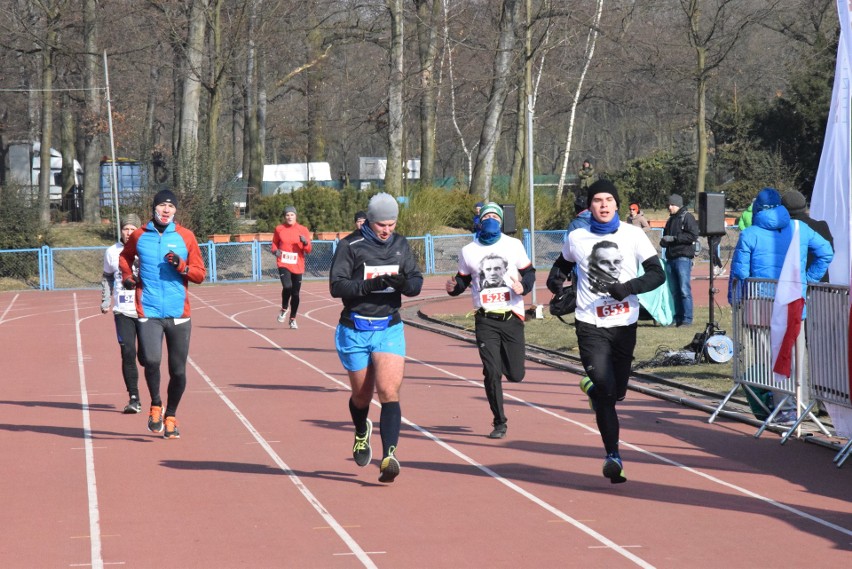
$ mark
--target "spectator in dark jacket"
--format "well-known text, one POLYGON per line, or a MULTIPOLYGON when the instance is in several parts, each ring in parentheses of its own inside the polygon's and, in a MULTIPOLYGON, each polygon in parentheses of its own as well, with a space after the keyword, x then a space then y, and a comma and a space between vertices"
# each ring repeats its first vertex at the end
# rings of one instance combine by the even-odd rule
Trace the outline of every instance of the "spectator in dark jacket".
POLYGON ((694 244, 698 238, 699 230, 696 220, 683 206, 683 198, 677 194, 672 194, 668 200, 668 207, 670 216, 666 223, 661 240, 661 244, 665 251, 664 255, 667 262, 667 281, 675 302, 674 321, 676 326, 691 326, 693 319, 693 303, 691 291, 691 273, 695 251, 694 244))
MULTIPOLYGON (((822 220, 816 220, 810 217, 807 212, 808 205, 805 196, 799 191, 793 190, 782 195, 782 203, 788 211, 791 219, 797 220, 801 221, 830 243, 833 252, 834 246, 833 238, 828 223, 822 220)), ((816 259, 815 253, 809 250, 808 254, 806 267, 811 267, 814 263, 816 259)), ((821 279, 821 282, 829 282, 829 276, 827 271, 821 279)))

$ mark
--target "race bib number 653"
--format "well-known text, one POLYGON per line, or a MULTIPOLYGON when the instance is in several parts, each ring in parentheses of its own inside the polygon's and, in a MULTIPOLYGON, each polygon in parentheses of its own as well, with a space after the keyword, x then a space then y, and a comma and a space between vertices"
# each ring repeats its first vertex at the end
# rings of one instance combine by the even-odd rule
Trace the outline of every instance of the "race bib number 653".
POLYGON ((617 302, 615 303, 606 303, 596 306, 596 316, 601 319, 613 317, 630 313, 630 307, 628 302, 617 302))

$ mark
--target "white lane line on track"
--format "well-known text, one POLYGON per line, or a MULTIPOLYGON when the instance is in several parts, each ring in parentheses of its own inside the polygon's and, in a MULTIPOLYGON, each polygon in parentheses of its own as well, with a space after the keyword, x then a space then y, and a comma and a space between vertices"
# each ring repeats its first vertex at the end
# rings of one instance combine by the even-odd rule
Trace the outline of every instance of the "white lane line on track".
POLYGON ((4 323, 6 315, 7 315, 12 308, 19 296, 19 294, 15 294, 9 303, 9 304, 0 316, 0 324, 4 323))
MULTIPOLYGON (((403 422, 463 461, 478 469, 510 489, 539 506, 558 518, 572 525, 585 533, 600 543, 645 569, 653 569, 654 566, 615 543, 608 538, 582 523, 514 483, 445 442, 436 435, 403 417, 403 422)), ((280 351, 315 370, 323 376, 344 387, 349 390, 350 386, 330 376, 323 371, 281 347, 270 339, 234 318, 226 315, 213 306, 207 305, 215 311, 262 338, 280 351)), ((329 307, 324 305, 308 312, 303 316, 331 329, 335 327, 312 317, 311 312, 329 307)), ((413 361, 427 365, 419 360, 412 358, 406 358, 413 361)), ((373 398, 372 403, 378 407, 382 406, 373 398)), ((254 296, 250 291, 243 291, 247 294, 254 296)), ((464 379, 454 374, 449 375, 464 379)), ((430 366, 437 370, 441 368, 430 366)))
MULTIPOLYGON (((275 463, 296 487, 314 509, 335 532, 364 566, 370 568, 377 568, 369 556, 335 518, 331 514, 293 471, 275 451, 238 408, 192 359, 188 358, 190 364, 234 414, 275 463)), ((265 335, 243 324, 236 319, 225 314, 214 306, 199 298, 199 300, 214 311, 250 332, 256 335, 277 349, 316 371, 325 377, 347 388, 344 384, 311 364, 278 345, 265 335)))
POLYGON ((99 509, 93 451, 92 433, 82 345, 82 337, 80 327, 81 319, 80 319, 76 292, 73 296, 76 346, 78 357, 77 365, 80 384, 83 430, 83 440, 85 451, 89 523, 89 533, 91 537, 91 568, 96 569, 103 568, 102 550, 99 519, 99 509))
MULTIPOLYGON (((841 526, 765 496, 698 470, 681 463, 640 447, 634 444, 620 440, 620 444, 659 461, 703 478, 708 481, 759 501, 848 536, 852 536, 852 529, 841 526)), ((581 428, 592 434, 599 436, 598 430, 575 420, 522 399, 505 391, 503 396, 560 420, 581 428)), ((474 385, 481 386, 481 381, 469 379, 437 366, 432 365, 407 355, 407 359, 433 369, 445 375, 474 385)), ((305 315, 311 320, 329 328, 333 328, 337 325, 331 325, 310 316, 310 313, 328 307, 318 307, 305 315)), ((406 420, 406 423, 419 430, 421 429, 406 420)), ((253 294, 243 290, 248 294, 253 294)))

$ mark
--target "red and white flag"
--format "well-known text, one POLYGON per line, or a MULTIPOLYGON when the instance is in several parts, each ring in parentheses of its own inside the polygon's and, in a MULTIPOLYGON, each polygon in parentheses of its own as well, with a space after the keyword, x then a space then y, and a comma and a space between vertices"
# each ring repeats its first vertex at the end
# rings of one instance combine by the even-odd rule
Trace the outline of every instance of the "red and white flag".
POLYGON ((770 341, 772 356, 772 369, 775 379, 779 381, 791 377, 793 350, 801 328, 802 314, 805 302, 802 292, 805 282, 804 269, 801 265, 799 222, 793 220, 794 231, 787 251, 779 278, 773 303, 770 330, 770 341))

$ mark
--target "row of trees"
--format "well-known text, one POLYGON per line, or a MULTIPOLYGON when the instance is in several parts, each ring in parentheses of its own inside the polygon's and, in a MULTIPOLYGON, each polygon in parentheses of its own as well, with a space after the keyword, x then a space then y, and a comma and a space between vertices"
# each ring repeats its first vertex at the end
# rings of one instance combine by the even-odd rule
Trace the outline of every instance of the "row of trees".
MULTIPOLYGON (((213 195, 240 170, 250 188, 260 188, 264 163, 326 161, 345 179, 355 176, 359 156, 387 156, 386 189, 400 194, 408 158, 421 159, 420 183, 428 186, 435 178, 455 176, 477 197, 488 198, 494 173, 512 174, 511 192, 525 196, 528 138, 526 112, 534 112, 535 173, 561 174, 590 158, 602 172, 622 172, 630 161, 664 152, 692 165, 691 188, 677 188, 689 196, 706 188, 783 182, 809 191, 818 151, 808 146, 821 138, 838 28, 833 1, 829 0, 235 0, 0 0, 1 138, 40 140, 43 148, 59 145, 68 164, 80 156, 86 172, 84 218, 98 220, 99 161, 108 151, 104 61, 108 61, 116 154, 168 165, 151 173, 185 193, 213 195)), ((48 221, 46 181, 41 189, 44 222, 48 221)))

